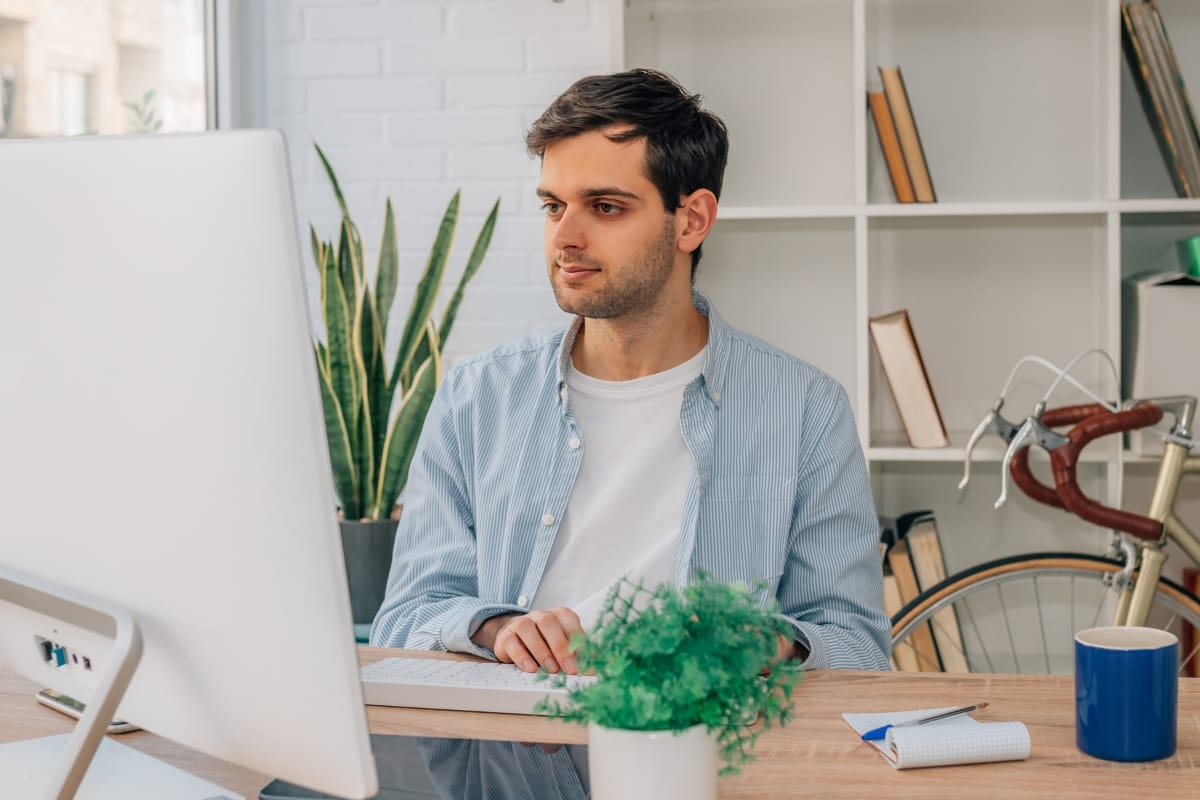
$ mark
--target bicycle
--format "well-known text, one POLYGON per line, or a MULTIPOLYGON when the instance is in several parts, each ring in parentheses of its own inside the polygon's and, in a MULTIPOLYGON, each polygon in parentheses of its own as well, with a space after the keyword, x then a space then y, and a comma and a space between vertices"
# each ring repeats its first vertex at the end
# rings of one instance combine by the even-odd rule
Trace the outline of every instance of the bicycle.
MULTIPOLYGON (((1161 575, 1166 556, 1162 548, 1169 538, 1200 566, 1200 538, 1189 530, 1173 510, 1183 474, 1200 473, 1200 457, 1189 455, 1197 398, 1185 396, 1128 401, 1116 407, 1100 402, 1047 409, 1046 402, 1054 386, 1021 425, 1015 425, 1000 415, 1007 387, 977 427, 966 448, 962 489, 969 478, 971 451, 983 435, 994 434, 1009 442, 1001 474, 1005 481, 997 507, 1007 499, 1007 475, 1031 498, 1113 531, 1113 549, 1107 557, 1075 552, 1037 552, 996 559, 953 574, 912 599, 892 619, 893 647, 902 646, 924 625, 958 624, 963 654, 972 672, 1026 672, 1069 672, 1073 667, 1073 638, 1075 631, 1098 625, 1149 625, 1182 632, 1184 624, 1200 628, 1200 597, 1161 575), (1150 505, 1145 516, 1100 504, 1084 495, 1076 479, 1076 467, 1082 448, 1099 438, 1157 425, 1169 414, 1172 418, 1150 505), (1029 466, 1029 449, 1033 443, 1048 452, 1055 483, 1051 487, 1036 479, 1029 466), (947 622, 946 608, 955 610, 947 622), (1065 433, 1054 429, 1072 426, 1065 433)), ((1200 643, 1181 656, 1181 672, 1197 659, 1200 643)), ((940 664, 922 664, 922 669, 940 670, 940 664)), ((1090 395, 1096 396, 1070 377, 1066 378, 1090 395)))

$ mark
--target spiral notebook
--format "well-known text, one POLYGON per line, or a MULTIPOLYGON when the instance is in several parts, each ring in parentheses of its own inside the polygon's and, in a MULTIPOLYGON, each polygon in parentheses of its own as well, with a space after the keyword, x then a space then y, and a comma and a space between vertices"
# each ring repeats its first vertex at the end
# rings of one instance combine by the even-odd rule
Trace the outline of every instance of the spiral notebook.
MULTIPOLYGON (((982 722, 965 715, 924 725, 888 729, 885 739, 868 742, 896 769, 1021 760, 1028 758, 1030 751, 1030 741, 1027 729, 1022 722, 982 722)), ((871 713, 846 713, 841 716, 860 735, 881 726, 914 720, 954 709, 947 707, 906 711, 871 713)))

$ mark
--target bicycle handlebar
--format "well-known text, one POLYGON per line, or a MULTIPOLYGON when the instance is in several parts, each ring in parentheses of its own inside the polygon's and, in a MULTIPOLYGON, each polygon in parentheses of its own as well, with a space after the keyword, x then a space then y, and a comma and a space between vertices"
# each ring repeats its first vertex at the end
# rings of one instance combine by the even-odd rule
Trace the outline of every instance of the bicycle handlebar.
POLYGON ((1160 539, 1162 532, 1162 523, 1154 519, 1100 504, 1084 495, 1077 482, 1076 469, 1079 456, 1085 446, 1100 436, 1147 427, 1158 423, 1163 417, 1163 408, 1151 403, 1142 403, 1130 409, 1114 412, 1099 404, 1087 404, 1047 410, 1041 415, 1041 422, 1049 428, 1072 424, 1066 443, 1049 450, 1055 485, 1053 489, 1039 482, 1029 469, 1028 446, 1022 447, 1014 456, 1010 466, 1010 473, 1015 481, 1031 498, 1052 506, 1065 509, 1088 521, 1101 526, 1123 531, 1141 539, 1160 539))
MULTIPOLYGON (((1010 474, 1016 484, 1031 498, 1044 504, 1064 510, 1068 509, 1059 497, 1054 487, 1045 485, 1032 474, 1029 465, 1029 446, 1025 445, 1015 453, 1010 465, 1010 474)), ((1099 403, 1086 404, 1047 409, 1041 414, 1041 422, 1046 426, 1052 428, 1076 424, 1092 416, 1111 412, 1107 407, 1099 403)))

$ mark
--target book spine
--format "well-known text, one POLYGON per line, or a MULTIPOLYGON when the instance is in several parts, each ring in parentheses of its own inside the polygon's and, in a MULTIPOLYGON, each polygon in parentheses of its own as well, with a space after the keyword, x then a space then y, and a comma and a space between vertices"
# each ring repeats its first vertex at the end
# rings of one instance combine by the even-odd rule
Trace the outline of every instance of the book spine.
MULTIPOLYGON (((1185 138, 1199 165, 1200 163, 1200 127, 1197 123, 1195 111, 1190 99, 1174 48, 1169 37, 1156 0, 1150 0, 1149 6, 1150 24, 1158 30, 1161 45, 1164 51, 1168 77, 1182 107, 1182 127, 1181 136, 1185 138)), ((1192 182, 1193 188, 1200 194, 1200 171, 1192 182)))
POLYGON ((912 203, 916 201, 911 180, 905 164, 894 122, 884 92, 870 92, 868 95, 869 105, 886 164, 897 201, 901 203, 912 203))
POLYGON ((1172 182, 1179 197, 1191 197, 1190 188, 1175 143, 1168 126, 1165 110, 1153 80, 1145 44, 1139 40, 1130 5, 1122 4, 1121 9, 1123 28, 1122 44, 1145 112, 1167 166, 1172 182))
POLYGON ((1144 52, 1148 57, 1151 75, 1165 112, 1167 126, 1175 146, 1179 165, 1190 197, 1195 197, 1200 189, 1200 156, 1193 137, 1187 132, 1189 126, 1177 82, 1173 80, 1163 37, 1164 30, 1152 17, 1152 6, 1144 2, 1130 8, 1136 30, 1144 52))
POLYGON ((881 66, 879 70, 889 107, 894 121, 905 162, 911 177, 917 202, 936 202, 936 197, 920 137, 917 129, 913 112, 899 66, 886 68, 881 66))

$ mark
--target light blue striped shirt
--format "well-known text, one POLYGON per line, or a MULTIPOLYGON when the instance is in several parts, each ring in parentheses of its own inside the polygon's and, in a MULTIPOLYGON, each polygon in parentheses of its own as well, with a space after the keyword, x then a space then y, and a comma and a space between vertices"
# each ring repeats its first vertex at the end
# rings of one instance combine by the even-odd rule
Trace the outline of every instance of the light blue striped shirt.
MULTIPOLYGON (((720 580, 767 584, 761 603, 773 593, 808 653, 805 668, 888 669, 891 630, 883 611, 877 518, 848 400, 841 386, 818 369, 724 323, 704 296, 696 292, 693 301, 709 322, 709 353, 701 375, 685 387, 680 414, 681 432, 694 458, 685 497, 674 578, 680 586, 701 570, 720 580)), ((433 401, 411 468, 386 596, 370 632, 372 645, 458 651, 493 657, 469 638, 490 615, 530 610, 586 448, 568 445, 578 435, 564 375, 579 322, 565 329, 494 349, 461 363, 446 376, 433 401)))

